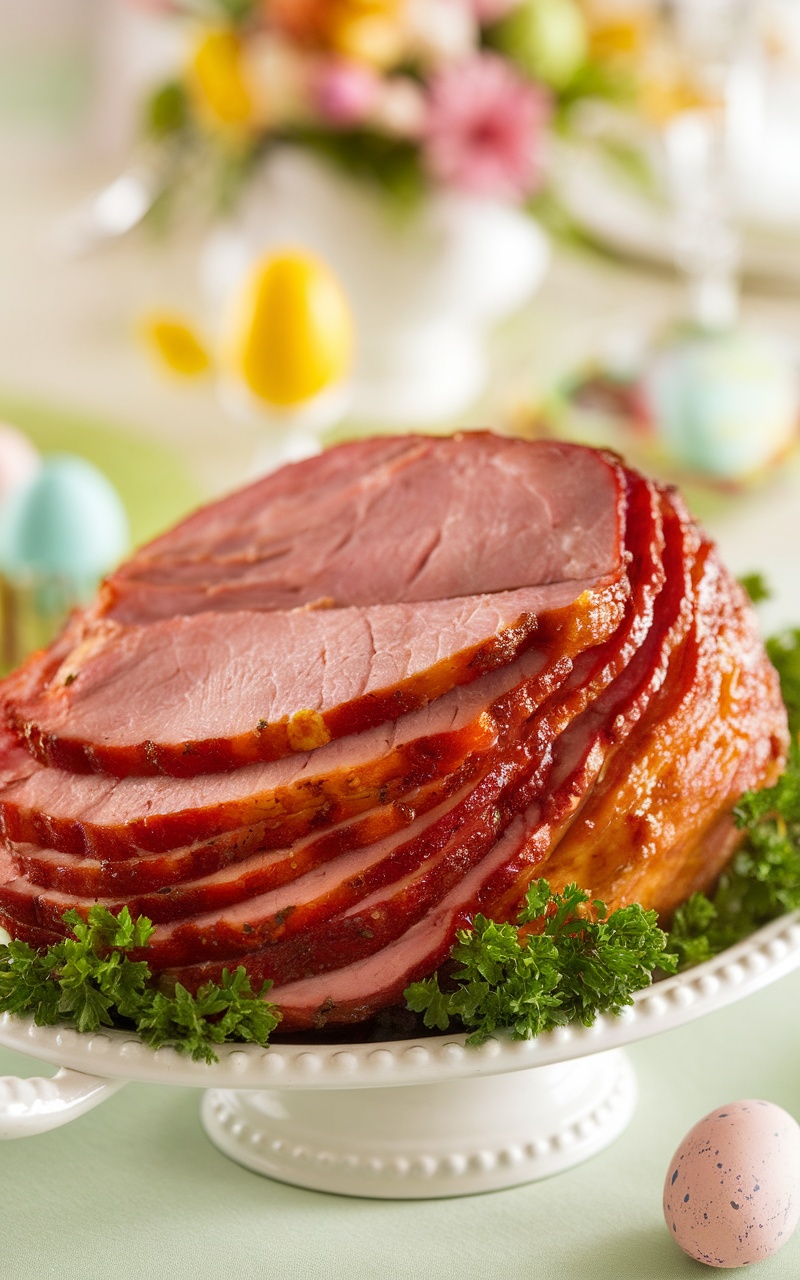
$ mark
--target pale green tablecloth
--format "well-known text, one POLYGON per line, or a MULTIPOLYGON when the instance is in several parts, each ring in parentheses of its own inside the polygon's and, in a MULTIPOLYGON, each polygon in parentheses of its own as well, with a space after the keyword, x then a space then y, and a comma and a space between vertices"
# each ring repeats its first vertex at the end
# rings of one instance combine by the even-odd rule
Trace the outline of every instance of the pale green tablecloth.
MULTIPOLYGON (((691 1025, 638 1044, 629 1050, 642 1090, 638 1111, 628 1130, 613 1146, 578 1168, 539 1183, 475 1197, 425 1202, 381 1202, 302 1191, 260 1177, 230 1162, 208 1142, 198 1120, 199 1090, 130 1084, 93 1112, 56 1132, 0 1145, 0 1275, 3 1280, 184 1280, 280 1278, 286 1280, 544 1280, 670 1280, 712 1273, 679 1253, 661 1218, 661 1186, 673 1151, 695 1120, 719 1104, 746 1097, 770 1098, 800 1117, 800 977, 799 973, 742 1002, 691 1025)), ((764 1280, 795 1280, 800 1273, 800 1231, 782 1252, 753 1272, 764 1280)), ((0 1072, 39 1074, 36 1062, 0 1049, 0 1072)), ((447 1085, 441 1085, 442 1105, 447 1105, 447 1085)))

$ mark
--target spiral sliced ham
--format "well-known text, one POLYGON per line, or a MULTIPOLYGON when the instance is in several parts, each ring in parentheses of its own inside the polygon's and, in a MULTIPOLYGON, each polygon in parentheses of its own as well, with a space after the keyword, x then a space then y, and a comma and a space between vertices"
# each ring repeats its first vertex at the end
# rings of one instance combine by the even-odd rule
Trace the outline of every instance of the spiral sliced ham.
POLYGON ((636 900, 667 915, 692 891, 710 886, 739 840, 729 815, 742 791, 774 782, 786 749, 786 715, 747 602, 675 494, 645 480, 606 453, 549 442, 528 443, 479 434, 445 439, 410 437, 358 442, 288 468, 196 514, 136 555, 104 584, 94 605, 72 621, 49 650, 32 657, 4 686, 6 729, 0 740, 0 924, 38 946, 63 934, 63 911, 127 906, 157 923, 146 957, 162 982, 195 988, 241 962, 255 980, 269 978, 287 1030, 360 1021, 401 1000, 407 983, 433 972, 475 912, 513 920, 531 877, 545 874, 556 889, 575 879, 611 908, 636 900))

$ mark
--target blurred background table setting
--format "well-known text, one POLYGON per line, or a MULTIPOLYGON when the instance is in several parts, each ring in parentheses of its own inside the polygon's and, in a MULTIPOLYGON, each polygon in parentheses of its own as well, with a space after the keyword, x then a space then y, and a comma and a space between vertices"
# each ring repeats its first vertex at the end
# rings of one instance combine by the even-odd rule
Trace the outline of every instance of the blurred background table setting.
MULTIPOLYGON (((604 445, 683 489, 737 574, 763 573, 771 594, 759 607, 765 632, 800 624, 800 12, 799 0, 58 0, 1 0, 0 34, 0 665, 4 672, 43 642, 129 550, 211 497, 335 442, 376 433, 478 429, 604 445)), ((348 1278, 380 1276, 665 1278, 701 1274, 667 1237, 659 1207, 664 1168, 681 1135, 705 1110, 732 1097, 770 1098, 800 1118, 800 976, 792 976, 739 1004, 632 1048, 642 1096, 632 1127, 602 1155, 553 1179, 472 1199, 395 1203, 339 1198, 269 1182, 228 1163, 201 1135, 194 1090, 134 1084, 70 1128, 0 1149, 2 1276, 14 1279, 214 1275, 348 1278)), ((797 1275, 800 1237, 761 1267, 765 1278, 797 1275)), ((0 1048, 0 1071, 33 1076, 39 1064, 0 1048)))

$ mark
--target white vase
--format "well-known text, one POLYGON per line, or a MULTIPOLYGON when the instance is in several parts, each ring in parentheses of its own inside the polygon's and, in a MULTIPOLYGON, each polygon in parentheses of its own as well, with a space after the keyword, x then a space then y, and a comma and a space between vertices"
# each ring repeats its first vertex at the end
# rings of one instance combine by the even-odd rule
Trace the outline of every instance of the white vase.
POLYGON ((273 249, 306 248, 322 258, 337 275, 347 295, 356 324, 357 354, 350 391, 350 415, 378 426, 436 424, 465 411, 483 388, 487 376, 485 344, 490 327, 525 304, 539 287, 549 261, 549 246, 541 229, 523 212, 499 201, 454 194, 435 194, 410 213, 396 209, 387 197, 367 185, 350 179, 306 151, 283 149, 269 158, 251 184, 234 218, 215 230, 207 244, 202 263, 203 283, 215 317, 254 258, 273 249))

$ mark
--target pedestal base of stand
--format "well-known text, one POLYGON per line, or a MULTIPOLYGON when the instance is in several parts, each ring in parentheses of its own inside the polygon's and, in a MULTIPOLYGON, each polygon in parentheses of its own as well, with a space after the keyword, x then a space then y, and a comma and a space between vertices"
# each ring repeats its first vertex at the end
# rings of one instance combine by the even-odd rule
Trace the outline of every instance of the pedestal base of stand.
POLYGON ((230 1158, 265 1176, 303 1187, 355 1196, 392 1199, 448 1197, 501 1189, 546 1177, 584 1161, 610 1144, 627 1127, 635 1108, 637 1094, 634 1073, 622 1049, 567 1062, 510 1073, 421 1085, 333 1090, 208 1090, 202 1102, 202 1122, 213 1143, 230 1158))

